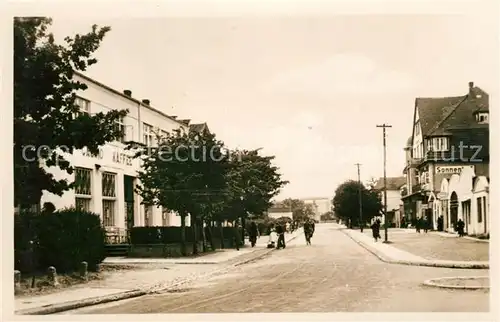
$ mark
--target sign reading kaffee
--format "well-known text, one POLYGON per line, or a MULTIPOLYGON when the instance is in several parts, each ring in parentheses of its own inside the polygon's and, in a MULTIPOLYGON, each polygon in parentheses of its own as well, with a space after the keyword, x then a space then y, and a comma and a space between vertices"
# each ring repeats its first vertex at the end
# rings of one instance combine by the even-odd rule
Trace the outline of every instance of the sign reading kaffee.
POLYGON ((436 173, 439 174, 460 174, 465 168, 469 168, 473 169, 474 166, 470 165, 466 165, 468 166, 437 166, 436 169, 436 173))

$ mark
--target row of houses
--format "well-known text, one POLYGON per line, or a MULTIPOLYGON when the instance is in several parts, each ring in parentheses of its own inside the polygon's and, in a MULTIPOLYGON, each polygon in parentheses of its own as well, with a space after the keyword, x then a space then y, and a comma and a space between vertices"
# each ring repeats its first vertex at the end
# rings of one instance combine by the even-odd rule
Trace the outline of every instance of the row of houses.
POLYGON ((76 180, 77 186, 73 189, 65 192, 61 197, 45 191, 40 203, 50 202, 54 204, 57 209, 75 206, 98 214, 102 217, 102 221, 108 232, 116 240, 124 239, 127 234, 127 230, 134 226, 180 226, 180 218, 168 210, 153 206, 142 205, 140 196, 136 193, 134 188, 138 183, 137 174, 141 167, 140 160, 132 158, 133 152, 125 149, 128 143, 135 142, 149 146, 157 145, 156 133, 163 134, 174 130, 189 131, 199 131, 208 130, 207 123, 191 124, 190 119, 179 119, 175 116, 168 115, 154 108, 150 99, 135 99, 130 90, 118 91, 80 73, 76 72, 74 76, 76 80, 86 84, 88 88, 84 91, 77 92, 77 103, 83 113, 93 114, 113 110, 119 110, 128 109, 130 113, 116 124, 124 129, 124 136, 116 141, 108 143, 100 148, 100 153, 96 156, 91 155, 85 150, 78 150, 67 157, 76 170, 72 175, 53 167, 46 169, 59 179, 76 180))
MULTIPOLYGON (((404 148, 406 159, 402 177, 388 178, 388 220, 396 226, 400 225, 403 218, 408 222, 423 217, 427 218, 437 230, 438 217, 442 216, 445 231, 454 231, 455 224, 461 219, 465 224, 465 229, 468 234, 488 234, 490 230, 489 191, 489 95, 470 81, 467 93, 460 96, 432 98, 415 98, 412 132, 404 148)), ((376 184, 377 189, 383 190, 383 179, 376 184)))

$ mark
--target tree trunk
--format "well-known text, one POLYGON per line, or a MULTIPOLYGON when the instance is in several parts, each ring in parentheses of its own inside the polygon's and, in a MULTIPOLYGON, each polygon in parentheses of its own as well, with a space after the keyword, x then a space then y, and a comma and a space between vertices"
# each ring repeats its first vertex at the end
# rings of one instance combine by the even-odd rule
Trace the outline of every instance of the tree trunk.
POLYGON ((245 240, 246 223, 246 219, 247 218, 243 217, 241 219, 242 226, 241 224, 242 231, 241 236, 241 240, 244 246, 245 240))
POLYGON ((224 239, 223 230, 222 221, 219 221, 218 223, 220 235, 220 240, 221 244, 220 248, 222 249, 226 248, 224 246, 224 239))
POLYGON ((197 232, 198 224, 197 219, 195 215, 191 214, 190 216, 191 220, 191 228, 193 232, 193 255, 198 255, 198 243, 197 245, 198 237, 198 230, 197 232))
POLYGON ((213 221, 210 220, 206 222, 208 234, 208 238, 207 236, 208 241, 210 244, 212 251, 215 251, 216 249, 215 242, 214 244, 213 231, 213 221))
POLYGON ((180 215, 181 219, 181 253, 184 257, 185 256, 187 255, 186 238, 185 230, 186 228, 186 217, 185 213, 180 215))
POLYGON ((207 248, 206 237, 205 229, 208 225, 205 226, 206 223, 203 217, 200 219, 200 223, 202 228, 202 239, 203 241, 202 245, 202 249, 203 253, 207 252, 207 248))

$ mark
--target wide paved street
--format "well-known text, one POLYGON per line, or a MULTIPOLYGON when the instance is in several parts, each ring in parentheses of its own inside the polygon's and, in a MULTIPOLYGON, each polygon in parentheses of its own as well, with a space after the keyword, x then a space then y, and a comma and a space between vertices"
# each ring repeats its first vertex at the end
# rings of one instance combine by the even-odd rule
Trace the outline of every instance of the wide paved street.
POLYGON ((473 275, 487 275, 489 270, 466 270, 396 265, 384 263, 346 236, 335 226, 328 224, 318 224, 312 246, 306 246, 303 235, 289 243, 286 249, 273 252, 265 258, 236 268, 229 274, 218 276, 212 279, 195 283, 175 292, 145 297, 67 312, 62 314, 77 314, 92 313, 96 314, 181 313, 291 312, 483 312, 489 309, 489 291, 447 290, 427 287, 420 285, 424 280, 437 277, 473 275))

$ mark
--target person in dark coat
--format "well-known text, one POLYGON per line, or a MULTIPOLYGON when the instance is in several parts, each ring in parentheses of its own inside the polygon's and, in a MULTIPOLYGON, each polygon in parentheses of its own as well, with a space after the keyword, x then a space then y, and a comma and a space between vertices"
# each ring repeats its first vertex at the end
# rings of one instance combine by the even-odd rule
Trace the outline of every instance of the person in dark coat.
POLYGON ((423 219, 419 218, 416 220, 415 229, 416 227, 416 232, 419 233, 420 233, 422 226, 422 220, 423 219))
POLYGON ((308 220, 306 220, 303 226, 306 243, 307 245, 311 245, 311 240, 314 230, 312 223, 308 220))
POLYGON ((465 223, 461 220, 463 219, 459 219, 457 223, 456 222, 457 231, 459 235, 459 237, 463 237, 465 235, 464 231, 465 223))
POLYGON ((444 230, 444 220, 442 215, 438 217, 437 222, 437 228, 439 232, 440 230, 440 232, 444 230))
POLYGON ((241 239, 239 231, 239 224, 238 220, 236 220, 234 221, 233 232, 233 239, 235 246, 236 250, 239 251, 239 247, 240 245, 241 239))
POLYGON ((285 242, 285 236, 284 238, 285 229, 283 225, 283 224, 279 223, 281 224, 277 224, 276 228, 276 232, 278 235, 278 239, 276 247, 277 249, 284 248, 286 247, 285 242))
POLYGON ((258 235, 258 229, 257 225, 253 220, 250 224, 249 231, 249 239, 251 243, 251 246, 254 247, 256 243, 258 235))
POLYGON ((376 243, 378 239, 381 238, 380 235, 380 225, 381 223, 379 219, 376 219, 371 226, 373 238, 375 239, 375 241, 376 243))

